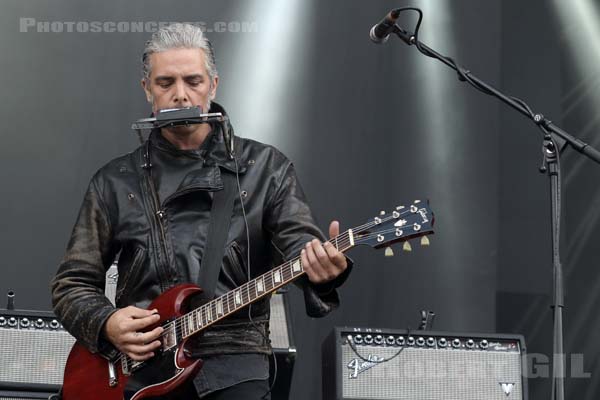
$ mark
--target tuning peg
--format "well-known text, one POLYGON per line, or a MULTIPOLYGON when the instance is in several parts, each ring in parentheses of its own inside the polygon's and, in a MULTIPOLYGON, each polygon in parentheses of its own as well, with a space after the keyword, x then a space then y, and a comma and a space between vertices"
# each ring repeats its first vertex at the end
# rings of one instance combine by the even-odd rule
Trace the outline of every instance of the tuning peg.
POLYGON ((404 242, 403 246, 403 250, 407 252, 413 251, 412 250, 412 248, 409 242, 407 241, 405 242, 404 242))
POLYGON ((381 212, 380 210, 380 215, 383 216, 387 213, 383 210, 381 212))
POLYGON ((423 236, 422 238, 421 236, 421 243, 420 241, 421 246, 429 246, 430 244, 430 242, 427 236, 423 236))
POLYGON ((390 247, 386 247, 385 250, 385 255, 386 257, 390 257, 394 256, 394 253, 392 248, 390 247))

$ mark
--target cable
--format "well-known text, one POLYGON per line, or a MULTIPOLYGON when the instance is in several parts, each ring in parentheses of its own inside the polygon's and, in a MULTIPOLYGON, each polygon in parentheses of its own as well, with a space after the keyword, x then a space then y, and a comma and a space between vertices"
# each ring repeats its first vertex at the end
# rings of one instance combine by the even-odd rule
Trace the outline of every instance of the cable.
MULTIPOLYGON (((354 343, 349 337, 348 342, 349 344, 354 353, 361 359, 365 361, 378 364, 387 362, 392 360, 398 356, 405 348, 406 347, 401 347, 395 354, 387 358, 379 360, 373 360, 366 358, 359 353, 358 350, 354 344, 354 343)), ((407 328, 407 336, 410 336, 411 333, 410 328, 407 328)))
MULTIPOLYGON (((239 175, 239 167, 237 158, 234 156, 233 158, 235 165, 237 187, 241 206, 242 214, 244 220, 247 244, 246 260, 247 272, 247 278, 249 281, 251 277, 250 258, 250 241, 249 226, 245 210, 239 175)), ((266 334, 252 318, 251 311, 253 302, 248 305, 248 317, 250 322, 256 331, 261 334, 266 343, 269 343, 269 339, 266 334)), ((274 352, 272 350, 271 355, 273 359, 274 369, 273 380, 268 390, 261 398, 264 399, 272 392, 276 381, 278 368, 277 365, 277 360, 274 352)))
MULTIPOLYGON (((418 19, 414 29, 414 32, 408 44, 414 44, 418 51, 424 55, 431 58, 437 59, 449 65, 456 70, 459 80, 468 83, 482 93, 498 98, 502 99, 498 94, 484 86, 483 84, 473 79, 470 75, 470 71, 460 66, 453 58, 439 54, 437 54, 419 41, 419 32, 423 18, 423 13, 420 9, 412 7, 405 7, 397 9, 398 12, 407 11, 413 11, 418 13, 418 19)), ((509 96, 509 98, 522 107, 522 111, 537 123, 541 128, 543 124, 547 122, 542 118, 536 119, 537 115, 532 110, 530 106, 524 101, 516 97, 509 96)), ((398 27, 398 28, 402 33, 406 34, 405 31, 398 27)), ((546 133, 548 132, 544 129, 541 129, 546 133)), ((406 41, 406 37, 402 39, 406 41)))

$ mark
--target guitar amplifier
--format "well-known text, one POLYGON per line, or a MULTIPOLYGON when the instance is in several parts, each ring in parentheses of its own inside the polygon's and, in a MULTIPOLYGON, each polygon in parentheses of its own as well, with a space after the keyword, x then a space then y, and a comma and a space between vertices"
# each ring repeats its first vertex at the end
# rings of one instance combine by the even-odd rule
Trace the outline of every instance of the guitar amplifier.
POLYGON ((69 351, 75 340, 71 335, 67 333, 51 312, 16 310, 0 310, 0 399, 47 399, 50 395, 58 392, 63 379, 63 371, 69 351))
POLYGON ((361 400, 366 399, 429 400, 527 400, 526 362, 524 338, 519 335, 485 334, 340 327, 336 327, 323 344, 323 399, 361 400))

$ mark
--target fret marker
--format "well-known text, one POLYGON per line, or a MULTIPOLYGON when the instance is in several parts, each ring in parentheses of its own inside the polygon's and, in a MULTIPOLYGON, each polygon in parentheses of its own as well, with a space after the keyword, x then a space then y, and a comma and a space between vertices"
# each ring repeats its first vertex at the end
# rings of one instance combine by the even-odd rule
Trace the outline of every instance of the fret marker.
POLYGON ((240 304, 242 303, 241 296, 239 291, 236 291, 235 296, 235 300, 236 304, 240 304))
POLYGON ((298 258, 292 265, 293 271, 296 272, 300 272, 301 270, 301 266, 300 261, 298 258))
POLYGON ((223 315, 223 304, 221 300, 218 300, 217 303, 217 314, 218 316, 223 315))
POLYGON ((260 292, 264 292, 264 285, 263 280, 262 278, 257 281, 257 291, 260 292))
POLYGON ((192 318, 190 318, 187 316, 186 315, 187 324, 187 328, 188 332, 187 333, 193 332, 194 331, 193 322, 192 318))
POLYGON ((278 270, 276 270, 274 274, 274 280, 276 283, 280 283, 281 281, 281 272, 278 270))

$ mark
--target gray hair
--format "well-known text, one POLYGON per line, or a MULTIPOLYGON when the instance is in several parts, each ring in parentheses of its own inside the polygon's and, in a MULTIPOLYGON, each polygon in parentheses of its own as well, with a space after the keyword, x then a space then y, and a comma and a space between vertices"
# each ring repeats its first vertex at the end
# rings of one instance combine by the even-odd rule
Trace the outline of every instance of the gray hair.
POLYGON ((150 58, 151 54, 178 48, 197 48, 203 50, 205 54, 205 59, 206 69, 210 78, 211 86, 214 79, 218 74, 213 50, 211 44, 199 27, 186 23, 173 23, 156 31, 152 36, 151 39, 146 42, 142 59, 142 71, 144 79, 149 79, 151 71, 150 58))

